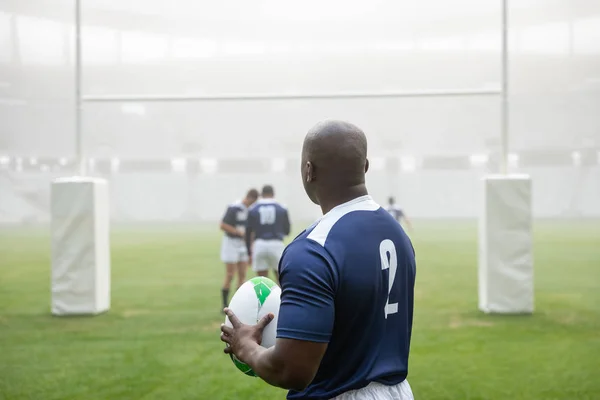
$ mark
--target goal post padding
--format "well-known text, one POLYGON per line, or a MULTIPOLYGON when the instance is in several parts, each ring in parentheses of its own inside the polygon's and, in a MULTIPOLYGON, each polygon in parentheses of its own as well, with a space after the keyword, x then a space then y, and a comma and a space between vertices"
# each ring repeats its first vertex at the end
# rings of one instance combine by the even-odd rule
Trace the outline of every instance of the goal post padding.
POLYGON ((490 175, 482 179, 483 201, 479 221, 479 264, 478 268, 479 282, 479 309, 486 313, 532 313, 534 309, 534 281, 532 238, 532 221, 531 178, 527 175, 490 175))
POLYGON ((93 315, 107 311, 110 307, 110 248, 109 235, 110 227, 109 204, 109 190, 107 181, 99 178, 83 177, 74 177, 70 178, 60 178, 52 182, 51 191, 51 246, 52 250, 51 261, 51 312, 55 315, 93 315))

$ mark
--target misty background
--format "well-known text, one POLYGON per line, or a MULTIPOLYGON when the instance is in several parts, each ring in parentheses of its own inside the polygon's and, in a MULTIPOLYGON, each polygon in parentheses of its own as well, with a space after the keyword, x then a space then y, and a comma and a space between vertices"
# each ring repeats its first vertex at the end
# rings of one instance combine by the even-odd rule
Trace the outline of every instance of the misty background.
MULTIPOLYGON (((480 177, 500 169, 501 1, 472 0, 400 2, 389 0, 311 0, 282 5, 278 0, 241 1, 82 0, 82 147, 88 174, 106 177, 110 183, 112 220, 117 221, 216 221, 222 217, 226 204, 241 197, 248 188, 273 184, 278 198, 289 207, 292 220, 315 219, 321 211, 306 198, 300 179, 300 148, 306 130, 323 118, 345 119, 360 126, 368 135, 371 169, 367 176, 369 189, 380 204, 393 194, 411 218, 475 218, 480 208, 480 177), (441 96, 412 96, 435 91, 441 96)), ((509 37, 510 171, 530 174, 533 179, 533 212, 536 217, 600 217, 600 2, 593 0, 519 0, 510 2, 509 37)), ((57 177, 76 175, 74 10, 72 0, 3 0, 0 4, 0 224, 48 223, 50 182, 57 177)))

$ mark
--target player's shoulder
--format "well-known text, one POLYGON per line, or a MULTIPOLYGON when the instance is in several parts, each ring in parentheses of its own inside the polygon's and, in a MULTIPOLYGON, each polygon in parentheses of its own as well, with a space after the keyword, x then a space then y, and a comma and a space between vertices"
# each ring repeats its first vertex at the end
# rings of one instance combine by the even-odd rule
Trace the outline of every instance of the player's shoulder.
POLYGON ((330 269, 334 262, 332 257, 325 248, 316 242, 308 238, 310 230, 308 228, 301 233, 290 243, 286 247, 282 256, 281 266, 283 269, 296 268, 305 268, 308 266, 315 268, 320 265, 330 269))
POLYGON ((270 205, 281 208, 285 210, 287 210, 287 206, 280 202, 275 199, 269 198, 267 199, 260 199, 255 202, 251 208, 252 209, 257 209, 263 206, 267 206, 270 205))
POLYGON ((227 207, 229 209, 241 210, 246 208, 242 202, 241 200, 237 200, 228 204, 227 207))
POLYGON ((341 225, 357 225, 365 222, 365 217, 362 212, 376 213, 379 211, 384 211, 379 204, 374 201, 369 195, 360 197, 336 207, 323 216, 307 233, 307 239, 315 242, 324 247, 327 240, 341 225))
POLYGON ((283 209, 287 209, 286 205, 285 205, 276 199, 269 199, 269 204, 271 204, 275 206, 283 209))
POLYGON ((320 250, 319 247, 323 248, 311 239, 307 238, 317 224, 319 223, 320 219, 312 224, 301 232, 288 244, 286 248, 286 252, 292 252, 303 251, 312 248, 318 251, 320 250))

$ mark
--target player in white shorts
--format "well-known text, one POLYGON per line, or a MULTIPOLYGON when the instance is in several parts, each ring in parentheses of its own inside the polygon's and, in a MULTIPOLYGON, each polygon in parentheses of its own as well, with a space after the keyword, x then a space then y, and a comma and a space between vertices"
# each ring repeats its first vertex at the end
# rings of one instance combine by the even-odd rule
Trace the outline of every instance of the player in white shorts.
POLYGON ((273 270, 276 278, 278 265, 285 247, 283 240, 290 232, 290 223, 287 209, 274 199, 274 188, 270 185, 265 185, 262 190, 261 197, 249 210, 247 223, 246 238, 248 245, 248 250, 252 256, 252 266, 254 271, 260 276, 268 276, 269 270, 273 270))
POLYGON ((226 272, 222 290, 222 301, 225 308, 228 304, 230 287, 235 271, 237 271, 238 281, 238 287, 244 283, 245 279, 248 260, 248 255, 244 239, 248 211, 248 207, 255 203, 258 197, 258 191, 255 189, 250 189, 247 193, 244 199, 229 205, 223 218, 220 225, 220 229, 224 232, 221 249, 221 259, 226 267, 226 272))

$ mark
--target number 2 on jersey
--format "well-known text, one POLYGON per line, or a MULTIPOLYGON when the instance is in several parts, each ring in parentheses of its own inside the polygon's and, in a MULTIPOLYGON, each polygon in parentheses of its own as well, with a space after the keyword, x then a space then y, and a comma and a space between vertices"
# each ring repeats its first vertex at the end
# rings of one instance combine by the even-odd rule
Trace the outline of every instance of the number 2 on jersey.
POLYGON ((276 210, 274 206, 261 206, 257 209, 260 215, 260 224, 263 225, 271 225, 275 223, 276 215, 276 210))
POLYGON ((386 320, 389 314, 394 314, 398 312, 398 303, 389 304, 389 296, 395 279, 397 268, 397 255, 394 243, 391 240, 387 239, 381 242, 380 247, 380 253, 382 269, 383 270, 389 269, 388 291, 388 295, 384 311, 386 320))

